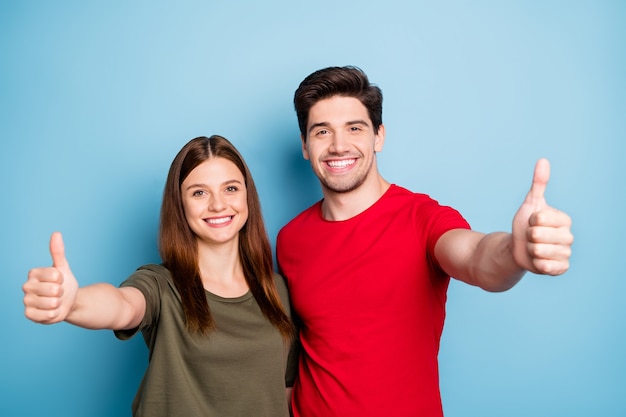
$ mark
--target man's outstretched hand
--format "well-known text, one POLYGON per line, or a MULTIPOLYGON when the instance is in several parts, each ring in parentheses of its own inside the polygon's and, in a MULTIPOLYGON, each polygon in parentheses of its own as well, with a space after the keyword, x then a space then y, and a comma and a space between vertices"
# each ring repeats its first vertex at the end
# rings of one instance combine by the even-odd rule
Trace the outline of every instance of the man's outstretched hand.
POLYGON ((574 239, 571 230, 571 219, 567 214, 548 205, 545 199, 544 195, 550 176, 550 167, 548 159, 540 159, 536 164, 531 188, 513 220, 513 255, 516 262, 520 267, 537 274, 558 275, 562 274, 568 270, 572 244, 574 239))

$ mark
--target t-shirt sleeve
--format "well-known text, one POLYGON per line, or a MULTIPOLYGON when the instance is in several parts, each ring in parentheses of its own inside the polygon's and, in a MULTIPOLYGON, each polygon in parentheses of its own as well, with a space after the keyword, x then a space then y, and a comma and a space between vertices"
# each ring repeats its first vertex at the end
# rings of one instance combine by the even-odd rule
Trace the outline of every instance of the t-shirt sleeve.
MULTIPOLYGON (((292 387, 296 378, 298 366, 299 348, 297 337, 291 342, 287 363, 285 375, 285 387, 292 387)), ((282 276, 278 274, 274 274, 277 289, 284 309, 292 321, 294 320, 293 311, 292 313, 287 287, 282 276)))
POLYGON ((293 341, 289 351, 286 368, 285 379, 285 386, 288 388, 293 387, 298 371, 298 366, 300 351, 300 344, 297 334, 293 341))
POLYGON ((447 232, 454 229, 470 229, 470 225, 457 210, 451 207, 439 205, 438 201, 432 200, 423 206, 425 212, 422 218, 428 219, 425 226, 427 238, 426 247, 429 258, 439 267, 434 254, 434 249, 437 242, 440 237, 447 232))
POLYGON ((128 278, 120 284, 120 287, 134 287, 141 291, 145 298, 146 302, 146 310, 144 316, 140 325, 133 329, 119 330, 114 331, 115 336, 121 340, 126 340, 131 338, 138 332, 150 326, 158 319, 160 312, 160 302, 162 291, 162 286, 166 284, 167 269, 159 265, 146 265, 139 268, 128 278))

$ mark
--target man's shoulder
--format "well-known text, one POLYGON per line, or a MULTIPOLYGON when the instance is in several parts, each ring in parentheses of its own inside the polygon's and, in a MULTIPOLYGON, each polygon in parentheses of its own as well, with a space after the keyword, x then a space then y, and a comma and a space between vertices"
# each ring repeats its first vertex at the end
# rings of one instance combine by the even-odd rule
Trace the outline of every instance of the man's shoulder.
POLYGON ((412 191, 402 186, 396 184, 392 184, 389 189, 386 196, 390 199, 404 199, 412 201, 418 203, 438 203, 427 194, 412 191))
POLYGON ((319 215, 320 210, 321 200, 315 203, 311 206, 301 212, 294 217, 286 224, 280 229, 279 234, 280 234, 295 228, 304 223, 308 223, 312 217, 313 219, 321 217, 319 215))

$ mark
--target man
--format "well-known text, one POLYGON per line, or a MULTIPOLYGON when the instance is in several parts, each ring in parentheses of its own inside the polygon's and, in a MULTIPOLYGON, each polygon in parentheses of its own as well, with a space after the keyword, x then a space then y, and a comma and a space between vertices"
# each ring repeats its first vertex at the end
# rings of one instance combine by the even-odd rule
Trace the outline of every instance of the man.
POLYGON ((280 231, 277 242, 277 256, 280 269, 287 280, 295 313, 299 317, 301 349, 298 378, 293 391, 292 406, 295 417, 442 416, 437 359, 445 312, 446 291, 451 277, 490 291, 505 291, 514 286, 528 270, 538 274, 559 275, 568 269, 573 238, 568 215, 547 205, 543 195, 549 178, 549 162, 541 159, 536 165, 532 187, 513 220, 512 233, 485 234, 474 231, 456 210, 439 204, 424 194, 417 194, 387 182, 378 171, 375 154, 383 149, 385 131, 382 121, 382 94, 379 88, 370 84, 365 74, 356 67, 331 67, 314 72, 299 85, 294 99, 301 135, 303 157, 309 161, 322 187, 323 199, 296 217, 280 231))

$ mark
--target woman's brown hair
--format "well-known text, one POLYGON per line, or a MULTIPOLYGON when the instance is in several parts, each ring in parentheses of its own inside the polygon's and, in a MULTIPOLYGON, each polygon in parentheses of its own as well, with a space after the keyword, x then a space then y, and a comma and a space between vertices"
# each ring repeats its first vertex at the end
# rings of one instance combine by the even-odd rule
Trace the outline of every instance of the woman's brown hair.
POLYGON ((264 225, 259 198, 252 176, 243 158, 231 142, 220 136, 214 135, 209 138, 205 137, 197 137, 186 144, 177 154, 170 167, 164 191, 161 213, 159 239, 159 250, 164 265, 171 273, 177 289, 181 296, 186 325, 189 331, 206 334, 215 329, 215 324, 209 308, 199 270, 196 237, 187 222, 182 202, 181 184, 193 169, 206 160, 213 158, 224 158, 234 163, 244 176, 247 192, 248 220, 239 233, 239 254, 246 281, 263 314, 281 333, 285 339, 291 338, 294 332, 292 324, 284 310, 274 282, 271 248, 268 236, 264 225))

